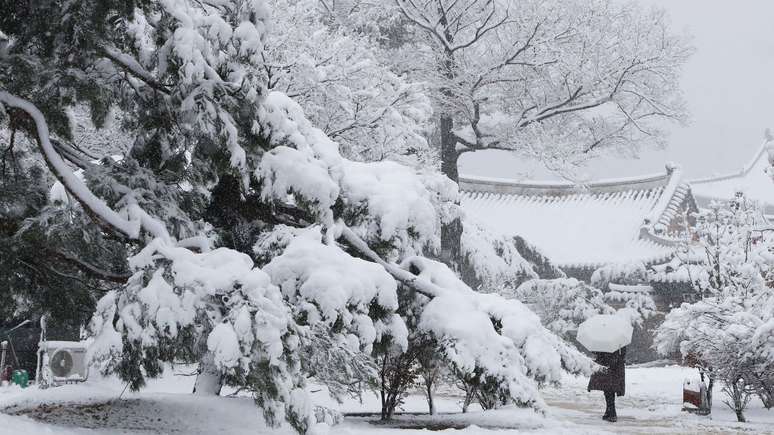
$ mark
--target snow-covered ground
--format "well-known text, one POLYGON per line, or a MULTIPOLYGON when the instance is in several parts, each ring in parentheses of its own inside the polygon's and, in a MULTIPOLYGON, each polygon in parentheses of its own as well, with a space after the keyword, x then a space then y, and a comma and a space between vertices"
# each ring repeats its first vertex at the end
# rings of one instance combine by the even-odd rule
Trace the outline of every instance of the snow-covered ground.
MULTIPOLYGON (((586 378, 567 377, 561 387, 545 389, 544 396, 550 407, 545 417, 528 410, 509 407, 493 411, 459 414, 459 398, 452 394, 440 395, 437 405, 439 414, 433 417, 408 414, 426 411, 424 399, 418 395, 411 395, 400 411, 405 413, 389 425, 376 424, 375 417, 347 417, 343 423, 320 433, 349 435, 366 434, 372 435, 426 434, 435 429, 456 435, 575 434, 774 434, 774 410, 766 411, 758 400, 753 399, 746 413, 749 423, 737 423, 734 414, 722 404, 719 390, 712 417, 702 417, 681 412, 681 391, 683 378, 696 375, 693 369, 671 366, 627 369, 627 395, 618 400, 618 423, 612 424, 601 420, 604 403, 600 392, 586 393, 586 378)), ((93 380, 85 384, 65 386, 46 390, 9 388, 0 388, 0 435, 24 434, 87 435, 130 434, 293 434, 290 428, 270 429, 266 427, 251 399, 246 397, 200 397, 189 394, 193 377, 171 376, 149 382, 149 387, 139 393, 123 392, 123 385, 115 379, 93 380)), ((378 397, 369 394, 360 402, 352 400, 337 406, 345 413, 378 412, 378 397)), ((327 397, 316 397, 317 402, 331 404, 327 397)))

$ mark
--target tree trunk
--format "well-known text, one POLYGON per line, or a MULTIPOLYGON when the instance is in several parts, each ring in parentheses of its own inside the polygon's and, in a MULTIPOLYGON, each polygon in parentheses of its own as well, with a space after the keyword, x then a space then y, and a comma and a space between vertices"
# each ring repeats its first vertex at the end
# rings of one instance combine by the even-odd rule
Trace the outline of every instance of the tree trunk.
POLYGON ((382 366, 380 372, 381 386, 380 390, 381 406, 381 412, 380 419, 385 422, 388 418, 387 396, 386 373, 387 359, 387 355, 384 355, 382 362, 382 366))
POLYGON ((739 379, 731 383, 727 384, 725 388, 726 393, 730 396, 731 402, 727 402, 735 412, 738 422, 747 422, 743 412, 747 403, 745 389, 746 387, 743 380, 739 379))
POLYGON ((426 398, 428 406, 428 411, 431 416, 436 414, 433 395, 433 386, 435 377, 435 373, 426 371, 424 375, 425 387, 426 398))
POLYGON ((435 415, 436 413, 433 396, 432 390, 428 388, 427 393, 427 398, 429 413, 431 415, 435 415))
POLYGON ((390 374, 390 364, 399 364, 399 361, 389 361, 389 357, 385 354, 383 361, 380 375, 381 381, 381 407, 380 418, 383 422, 391 420, 400 399, 401 394, 399 384, 400 368, 396 366, 394 371, 390 374))
POLYGON ((458 386, 465 392, 464 399, 462 405, 462 413, 467 413, 469 407, 475 399, 478 393, 478 383, 476 378, 471 378, 461 374, 457 374, 459 383, 458 386))
POLYGON ((471 387, 469 390, 465 391, 465 395, 464 400, 462 406, 462 413, 467 413, 469 407, 472 403, 476 395, 476 391, 477 391, 475 387, 471 387))
POLYGON ((214 363, 214 355, 210 352, 206 352, 199 366, 199 371, 194 386, 193 393, 197 395, 219 395, 223 385, 223 379, 222 375, 214 363))
MULTIPOLYGON (((441 169, 443 174, 457 184, 459 180, 458 165, 459 154, 457 150, 457 141, 453 131, 455 125, 452 113, 442 113, 440 120, 441 169)), ((461 219, 457 218, 452 221, 442 225, 441 232, 441 260, 453 270, 459 271, 462 260, 461 248, 462 224, 461 219)), ((455 78, 453 53, 447 51, 443 60, 444 76, 451 83, 455 78)), ((441 91, 446 99, 453 99, 452 89, 446 88, 441 91)), ((452 35, 446 34, 447 39, 452 40, 452 35)))
POLYGON ((458 160, 459 156, 456 149, 456 140, 452 131, 454 127, 451 115, 443 115, 440 119, 440 135, 441 157, 441 167, 442 173, 456 183, 459 181, 458 166, 458 160))
MULTIPOLYGON (((441 260, 455 271, 459 271, 462 258, 461 251, 461 237, 463 229, 461 219, 457 218, 453 221, 443 224, 441 230, 441 260)), ((442 116, 440 120, 441 126, 441 143, 442 173, 456 183, 459 181, 458 166, 458 155, 456 149, 456 141, 452 132, 453 126, 453 119, 449 116, 442 116)))
POLYGON ((709 412, 711 413, 712 407, 713 394, 714 382, 714 378, 711 376, 709 376, 708 384, 707 389, 707 400, 709 412))

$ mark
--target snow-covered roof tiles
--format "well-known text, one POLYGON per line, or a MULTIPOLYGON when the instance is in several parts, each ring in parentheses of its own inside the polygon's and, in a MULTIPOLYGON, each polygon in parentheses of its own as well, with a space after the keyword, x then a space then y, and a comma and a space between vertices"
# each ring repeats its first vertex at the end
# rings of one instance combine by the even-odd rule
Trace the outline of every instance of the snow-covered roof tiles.
POLYGON ((603 181, 580 186, 569 183, 522 183, 506 180, 460 177, 460 187, 463 193, 462 205, 465 210, 495 232, 507 235, 519 235, 535 245, 556 264, 562 267, 588 268, 614 263, 627 263, 638 261, 653 263, 669 259, 673 255, 675 242, 666 235, 670 223, 690 193, 689 187, 681 181, 681 170, 669 165, 666 174, 636 178, 603 181))
POLYGON ((696 198, 702 205, 706 205, 712 200, 729 200, 738 192, 744 192, 748 198, 760 202, 768 216, 774 214, 774 180, 767 174, 766 170, 769 165, 767 151, 771 149, 773 142, 766 140, 761 146, 752 160, 738 171, 728 174, 704 178, 690 181, 692 190, 696 198))

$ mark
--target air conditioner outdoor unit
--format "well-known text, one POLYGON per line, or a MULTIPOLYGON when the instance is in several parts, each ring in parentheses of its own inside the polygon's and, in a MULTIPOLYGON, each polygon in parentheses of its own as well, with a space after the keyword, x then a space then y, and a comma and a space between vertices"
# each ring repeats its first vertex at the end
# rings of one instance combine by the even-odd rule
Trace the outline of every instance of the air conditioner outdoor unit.
POLYGON ((86 359, 87 344, 83 342, 59 341, 46 341, 40 343, 39 347, 40 365, 38 373, 39 385, 54 386, 69 383, 84 382, 88 377, 88 367, 86 359))

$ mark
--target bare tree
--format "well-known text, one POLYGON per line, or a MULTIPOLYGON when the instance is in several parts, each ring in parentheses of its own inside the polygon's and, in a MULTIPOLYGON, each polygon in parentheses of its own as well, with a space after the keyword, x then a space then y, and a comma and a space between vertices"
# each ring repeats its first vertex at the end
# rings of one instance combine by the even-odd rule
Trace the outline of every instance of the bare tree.
MULTIPOLYGON (((463 153, 484 150, 512 150, 540 159, 550 167, 568 172, 590 156, 610 148, 632 148, 643 142, 660 142, 664 136, 659 126, 664 120, 683 121, 686 115, 678 84, 680 68, 691 53, 685 38, 671 34, 664 11, 654 9, 645 12, 633 4, 619 5, 606 0, 588 1, 439 0, 435 1, 394 0, 395 9, 413 26, 421 40, 407 49, 414 50, 410 58, 422 65, 413 69, 435 85, 435 102, 438 115, 442 172, 454 181, 458 180, 458 160, 463 153)), ((443 239, 445 259, 458 260, 460 221, 445 226, 443 239)))

